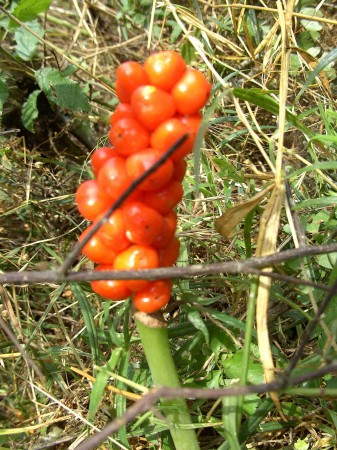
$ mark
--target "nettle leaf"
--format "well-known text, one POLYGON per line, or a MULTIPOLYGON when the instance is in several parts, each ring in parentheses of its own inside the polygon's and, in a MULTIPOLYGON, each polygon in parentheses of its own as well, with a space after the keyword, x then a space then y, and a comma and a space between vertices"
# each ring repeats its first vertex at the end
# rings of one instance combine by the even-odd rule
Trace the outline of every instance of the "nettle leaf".
POLYGON ((90 105, 88 99, 80 85, 75 81, 64 76, 63 73, 56 69, 52 68, 45 68, 37 71, 36 74, 36 79, 40 87, 46 95, 49 101, 54 103, 61 108, 68 109, 72 111, 81 111, 86 112, 90 111, 90 105))
MULTIPOLYGON (((16 18, 23 22, 27 22, 35 20, 39 14, 44 12, 48 10, 52 0, 20 0, 16 7, 14 9, 12 13, 16 18)), ((12 20, 9 23, 11 28, 17 28, 19 25, 12 20)))
MULTIPOLYGON (((14 37, 17 43, 15 47, 17 57, 18 56, 25 61, 30 61, 35 54, 37 46, 39 42, 39 39, 31 34, 29 31, 21 27, 16 30, 14 37)), ((34 22, 27 23, 30 29, 40 36, 42 37, 44 34, 44 30, 41 26, 37 21, 32 21, 34 22)))
POLYGON ((34 125, 35 121, 37 118, 39 113, 37 105, 37 101, 39 94, 43 91, 39 90, 36 90, 31 93, 26 101, 22 106, 21 119, 24 126, 27 129, 31 132, 34 133, 34 125))
POLYGON ((78 83, 74 82, 71 84, 59 84, 55 85, 55 90, 57 98, 57 104, 62 108, 67 108, 73 111, 80 111, 89 112, 90 108, 89 102, 87 97, 78 83))

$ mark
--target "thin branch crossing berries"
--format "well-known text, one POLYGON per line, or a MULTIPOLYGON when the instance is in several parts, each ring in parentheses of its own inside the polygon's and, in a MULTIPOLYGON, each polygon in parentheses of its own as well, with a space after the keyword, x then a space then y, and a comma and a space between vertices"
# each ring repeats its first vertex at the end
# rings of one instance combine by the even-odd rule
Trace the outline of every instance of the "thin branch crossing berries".
MULTIPOLYGON (((86 181, 79 186, 76 195, 76 201, 80 215, 95 224, 132 183, 136 179, 147 171, 181 136, 188 136, 169 158, 145 180, 139 186, 109 218, 83 248, 82 253, 97 264, 95 270, 136 270, 172 266, 179 256, 180 242, 174 235, 177 223, 176 207, 183 195, 182 181, 186 171, 185 157, 192 151, 202 117, 200 111, 210 97, 211 85, 200 71, 187 66, 179 53, 168 50, 152 54, 143 65, 134 61, 125 62, 117 68, 116 91, 120 101, 110 118, 110 130, 108 135, 111 146, 97 148, 91 156, 91 166, 96 179, 86 181)), ((166 306, 170 299, 172 284, 171 280, 104 280, 91 282, 92 290, 104 298, 117 301, 132 297, 136 309, 150 314, 166 306)), ((80 235, 80 241, 88 234, 92 224, 80 235)))

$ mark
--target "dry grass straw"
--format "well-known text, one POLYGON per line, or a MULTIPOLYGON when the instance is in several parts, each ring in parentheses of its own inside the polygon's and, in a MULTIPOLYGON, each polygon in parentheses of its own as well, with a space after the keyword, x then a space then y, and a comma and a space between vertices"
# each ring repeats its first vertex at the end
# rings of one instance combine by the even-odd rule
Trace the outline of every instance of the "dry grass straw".
MULTIPOLYGON (((290 55, 289 47, 292 25, 292 18, 291 14, 294 7, 294 0, 288 0, 285 14, 283 14, 281 1, 277 2, 281 35, 281 65, 279 97, 278 137, 276 158, 275 177, 275 186, 267 206, 261 218, 256 253, 257 256, 263 256, 271 254, 275 252, 278 238, 281 211, 283 203, 284 187, 282 172, 283 156, 283 146, 285 129, 286 111, 288 92, 288 79, 290 55)), ((257 328, 258 343, 261 361, 264 369, 266 383, 275 380, 275 369, 269 336, 268 327, 268 309, 271 284, 271 279, 266 277, 260 277, 258 286, 257 295, 256 320, 257 328)), ((271 393, 274 402, 280 412, 282 411, 277 393, 271 393)), ((267 268, 266 271, 273 270, 267 268)))

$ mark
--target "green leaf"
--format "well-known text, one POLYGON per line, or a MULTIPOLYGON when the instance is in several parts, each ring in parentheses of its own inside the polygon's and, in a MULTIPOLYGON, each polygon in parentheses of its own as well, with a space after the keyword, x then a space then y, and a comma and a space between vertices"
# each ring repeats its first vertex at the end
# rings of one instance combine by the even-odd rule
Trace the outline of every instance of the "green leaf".
POLYGON ((310 164, 310 165, 294 171, 294 172, 289 173, 287 176, 288 179, 293 179, 291 178, 297 177, 303 173, 318 170, 336 170, 337 168, 337 161, 325 161, 320 163, 310 164))
POLYGON ((321 59, 313 71, 311 72, 302 88, 295 98, 295 102, 298 102, 300 98, 304 92, 312 82, 317 75, 327 66, 337 60, 337 49, 335 48, 328 53, 322 58, 321 59))
POLYGON ((182 31, 181 27, 177 24, 173 26, 170 39, 171 44, 174 44, 182 32, 182 31))
POLYGON ((44 68, 36 71, 36 79, 40 87, 44 92, 49 100, 61 108, 68 109, 72 111, 81 111, 86 112, 90 111, 90 105, 87 97, 78 83, 71 79, 64 76, 59 70, 52 68, 44 68))
MULTIPOLYGON (((31 34, 29 31, 21 27, 16 30, 14 37, 17 43, 15 47, 17 56, 26 61, 30 61, 35 54, 37 46, 39 42, 39 39, 31 34)), ((44 30, 37 21, 29 23, 29 28, 37 34, 42 37, 44 34, 44 30)))
POLYGON ((305 208, 314 207, 322 207, 326 206, 335 205, 337 204, 337 196, 329 196, 325 197, 321 197, 321 198, 305 200, 301 202, 295 204, 292 208, 292 210, 297 210, 305 208))
MULTIPOLYGON (((275 115, 279 115, 279 103, 274 99, 270 96, 269 92, 261 89, 253 88, 249 89, 237 88, 233 88, 232 92, 234 96, 240 99, 261 107, 275 115)), ((286 120, 310 138, 314 137, 314 133, 299 120, 296 115, 287 110, 286 111, 286 120)))
POLYGON ((182 45, 181 54, 182 56, 186 63, 186 64, 190 65, 195 59, 195 51, 193 45, 188 41, 187 41, 182 45))
POLYGON ((37 118, 39 114, 39 112, 37 106, 37 101, 38 97, 42 91, 40 90, 34 90, 29 96, 24 104, 23 103, 21 114, 21 119, 24 126, 27 129, 31 132, 34 133, 34 123, 37 118))
POLYGON ((337 261, 337 253, 329 253, 331 254, 321 255, 317 257, 317 261, 320 266, 330 270, 336 267, 337 261))
MULTIPOLYGON (((310 31, 320 31, 324 28, 320 22, 308 19, 301 19, 301 22, 304 28, 310 31)), ((301 14, 314 17, 323 17, 323 16, 322 12, 315 8, 311 7, 307 7, 302 9, 301 10, 301 14)))
MULTIPOLYGON (((242 362, 244 355, 243 350, 238 350, 235 354, 229 357, 223 358, 222 363, 227 376, 231 379, 239 379, 241 375, 241 370, 242 362)), ((249 383, 254 384, 260 384, 264 382, 264 374, 262 366, 260 363, 250 359, 248 365, 248 374, 247 378, 249 383)))
POLYGON ((90 111, 90 105, 87 97, 78 83, 72 82, 73 83, 59 84, 55 85, 55 89, 57 100, 57 104, 62 108, 69 109, 73 111, 82 111, 86 112, 90 111))
POLYGON ((253 413, 248 415, 247 420, 241 424, 240 429, 240 440, 243 442, 250 436, 254 433, 262 421, 266 418, 268 414, 274 407, 274 402, 269 398, 265 398, 262 402, 258 408, 253 413))
POLYGON ((91 393, 90 397, 89 412, 89 421, 93 422, 95 414, 98 408, 103 396, 106 385, 110 376, 108 372, 114 370, 118 362, 122 352, 122 348, 115 348, 112 352, 111 356, 108 362, 102 369, 97 372, 96 378, 93 384, 91 393))
POLYGON ((335 144, 337 144, 337 136, 335 135, 314 135, 311 140, 312 141, 317 141, 330 144, 330 143, 335 144))
MULTIPOLYGON (((240 380, 242 369, 244 363, 243 359, 245 356, 243 350, 239 350, 231 356, 227 357, 223 357, 222 364, 226 373, 227 377, 234 380, 240 380)), ((263 383, 264 379, 264 375, 262 365, 250 358, 248 364, 247 381, 251 384, 259 384, 263 383)), ((243 401, 242 408, 245 413, 249 416, 252 415, 261 403, 260 398, 255 394, 250 394, 245 396, 243 401)))
POLYGON ((210 335, 210 346, 212 351, 215 355, 217 359, 220 354, 225 351, 230 351, 234 352, 236 349, 232 339, 229 336, 224 330, 217 326, 214 326, 214 324, 208 324, 208 328, 210 335))
POLYGON ((203 319, 202 318, 200 314, 197 310, 190 310, 187 315, 189 322, 193 324, 193 325, 197 330, 201 331, 204 336, 207 343, 209 342, 209 335, 208 330, 203 319))
POLYGON ((309 448, 309 443, 304 440, 300 439, 298 439, 294 445, 294 449, 297 450, 308 450, 309 448))
MULTIPOLYGON (((20 0, 14 10, 12 14, 18 19, 23 22, 32 21, 37 18, 38 14, 42 13, 48 10, 52 0, 20 0)), ((10 28, 17 28, 19 25, 12 20, 11 19, 10 24, 10 28)))

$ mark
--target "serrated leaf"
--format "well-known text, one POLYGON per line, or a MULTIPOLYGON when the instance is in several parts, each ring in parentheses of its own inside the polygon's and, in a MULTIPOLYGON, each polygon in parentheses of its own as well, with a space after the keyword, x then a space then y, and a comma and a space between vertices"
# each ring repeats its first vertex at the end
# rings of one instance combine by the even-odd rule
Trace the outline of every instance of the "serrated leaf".
POLYGON ((59 70, 52 68, 45 68, 37 71, 36 74, 36 79, 40 87, 44 92, 49 100, 53 102, 60 107, 74 111, 81 111, 86 112, 90 111, 90 105, 87 97, 78 83, 71 79, 64 76, 59 70))
MULTIPOLYGON (((27 30, 21 27, 16 30, 14 37, 17 43, 15 47, 16 53, 17 56, 26 61, 31 60, 34 55, 36 51, 37 45, 39 43, 39 39, 33 35, 27 30)), ((44 34, 44 30, 37 21, 35 21, 28 24, 29 28, 37 34, 42 37, 44 34)))
POLYGON ((34 90, 29 96, 24 104, 23 103, 21 114, 21 119, 24 126, 27 129, 31 132, 34 133, 34 123, 38 116, 37 100, 39 95, 42 91, 40 90, 34 90))
MULTIPOLYGON (((20 0, 16 7, 14 9, 12 13, 16 18, 23 22, 26 22, 35 20, 39 14, 48 10, 52 0, 20 0)), ((11 28, 16 28, 19 26, 12 19, 9 24, 11 28)))
POLYGON ((78 83, 74 82, 71 84, 59 84, 55 85, 55 90, 57 98, 57 104, 62 108, 69 109, 73 111, 81 111, 86 112, 90 111, 90 105, 87 97, 78 83))
POLYGON ((64 76, 59 70, 52 68, 48 67, 36 71, 35 73, 36 79, 40 87, 44 92, 50 99, 53 95, 53 88, 56 84, 65 83, 69 82, 70 80, 64 77, 64 76))

